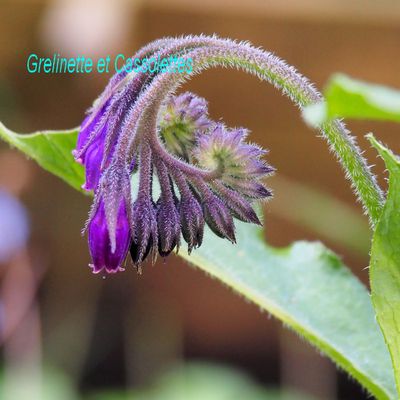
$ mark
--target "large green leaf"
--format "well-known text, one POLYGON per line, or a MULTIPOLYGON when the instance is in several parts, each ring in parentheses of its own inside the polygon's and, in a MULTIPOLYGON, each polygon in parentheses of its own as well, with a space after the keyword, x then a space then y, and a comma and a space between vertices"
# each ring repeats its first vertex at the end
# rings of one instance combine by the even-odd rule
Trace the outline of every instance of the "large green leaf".
POLYGON ((372 295, 372 299, 377 315, 378 320, 390 351, 393 363, 398 391, 400 394, 400 159, 376 140, 372 135, 368 135, 371 142, 382 157, 389 172, 389 189, 383 213, 374 233, 371 255, 370 276, 372 295))
POLYGON ((387 349, 375 320, 374 312, 367 290, 342 263, 338 257, 319 243, 297 242, 287 248, 277 249, 267 245, 263 239, 263 230, 254 226, 240 223, 237 232, 238 245, 234 246, 225 241, 216 240, 211 234, 207 234, 202 247, 189 256, 182 252, 183 257, 211 275, 219 279, 245 297, 274 315, 300 334, 326 354, 367 388, 379 399, 396 399, 394 380, 387 349))
MULTIPOLYGON (((319 243, 298 242, 287 248, 277 249, 265 244, 261 228, 239 222, 237 229, 238 244, 234 245, 222 240, 218 240, 207 231, 204 245, 189 256, 182 250, 179 254, 194 265, 220 280, 243 296, 275 316, 304 337, 327 355, 356 379, 379 399, 396 399, 396 392, 389 354, 382 335, 376 322, 368 291, 344 265, 339 258, 319 243)), ((65 132, 39 133, 32 135, 16 135, 3 128, 2 135, 12 144, 40 163, 44 168, 55 173, 76 188, 80 187, 83 177, 80 166, 75 165, 73 159, 70 155, 76 136, 76 131, 65 132)))
POLYGON ((41 167, 61 178, 76 189, 82 191, 81 186, 84 179, 84 170, 82 166, 75 162, 71 152, 75 146, 77 138, 78 131, 75 129, 63 131, 45 131, 28 134, 18 134, 13 132, 7 128, 0 122, 0 138, 7 142, 12 146, 17 148, 31 158, 38 162, 41 167))
POLYGON ((306 107, 303 113, 306 120, 312 125, 317 126, 329 119, 337 117, 360 119, 368 119, 400 122, 400 91, 380 85, 372 84, 357 80, 342 74, 335 74, 329 81, 327 86, 324 91, 325 102, 306 107))

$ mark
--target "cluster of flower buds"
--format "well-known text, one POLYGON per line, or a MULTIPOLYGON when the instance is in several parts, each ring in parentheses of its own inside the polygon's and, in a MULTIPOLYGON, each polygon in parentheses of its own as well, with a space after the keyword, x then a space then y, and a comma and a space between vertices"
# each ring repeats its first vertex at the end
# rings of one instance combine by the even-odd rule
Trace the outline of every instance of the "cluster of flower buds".
MULTIPOLYGON (((86 180, 83 189, 94 192, 94 200, 86 227, 92 261, 93 273, 106 272, 111 273, 123 270, 124 262, 129 252, 135 266, 139 267, 147 257, 155 259, 158 254, 165 258, 174 250, 178 251, 182 237, 187 243, 189 252, 201 245, 205 222, 217 236, 236 242, 234 218, 247 222, 261 224, 253 208, 254 202, 271 196, 271 192, 263 185, 261 179, 273 172, 273 168, 260 159, 266 151, 245 141, 249 131, 243 129, 230 129, 209 119, 206 101, 190 92, 175 96, 170 94, 176 89, 167 85, 168 78, 140 73, 125 73, 114 76, 103 93, 96 101, 81 126, 74 155, 76 160, 85 166, 86 180)), ((169 52, 179 50, 188 52, 204 41, 203 37, 186 39, 169 39, 168 46, 162 40, 146 47, 139 52, 136 57, 151 53, 164 55, 169 52)))

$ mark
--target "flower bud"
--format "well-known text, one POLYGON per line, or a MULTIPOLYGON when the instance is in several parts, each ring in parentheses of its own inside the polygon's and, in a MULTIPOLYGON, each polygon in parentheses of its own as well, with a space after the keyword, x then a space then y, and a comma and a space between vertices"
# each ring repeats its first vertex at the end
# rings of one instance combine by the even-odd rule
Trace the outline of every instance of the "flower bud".
POLYGON ((217 170, 221 172, 222 176, 222 180, 228 176, 235 177, 239 179, 252 179, 261 177, 270 172, 271 168, 258 158, 266 152, 253 145, 243 142, 249 132, 242 128, 229 130, 221 124, 217 124, 210 134, 200 136, 194 152, 195 157, 201 167, 210 170, 217 170))
POLYGON ((158 233, 158 249, 160 256, 165 257, 169 255, 173 251, 175 247, 179 248, 180 238, 180 221, 179 214, 173 199, 170 201, 166 201, 161 197, 158 203, 157 215, 158 233))
POLYGON ((256 213, 252 207, 251 203, 242 196, 237 192, 233 190, 228 188, 219 182, 215 182, 213 185, 219 196, 227 206, 231 212, 234 217, 244 222, 255 223, 253 224, 262 225, 256 213))
POLYGON ((157 225, 156 210, 153 202, 148 197, 139 197, 135 202, 132 208, 132 219, 131 223, 132 231, 132 242, 130 252, 134 265, 138 266, 146 259, 150 252, 155 256, 158 243, 158 236, 157 225))
POLYGON ((171 97, 165 106, 161 115, 160 126, 160 134, 168 150, 188 161, 191 159, 191 151, 195 143, 197 135, 201 134, 208 130, 212 123, 208 118, 207 111, 207 104, 206 100, 188 92, 171 97))
POLYGON ((184 239, 188 245, 188 251, 190 254, 192 250, 198 247, 202 244, 204 229, 204 219, 202 209, 199 203, 196 198, 192 195, 187 193, 182 195, 179 205, 180 223, 181 223, 182 235, 184 239))
POLYGON ((217 235, 223 238, 227 238, 229 240, 233 243, 237 242, 236 241, 235 234, 235 228, 232 216, 228 209, 220 199, 216 195, 210 194, 203 201, 203 207, 204 217, 208 225, 213 232, 217 235))

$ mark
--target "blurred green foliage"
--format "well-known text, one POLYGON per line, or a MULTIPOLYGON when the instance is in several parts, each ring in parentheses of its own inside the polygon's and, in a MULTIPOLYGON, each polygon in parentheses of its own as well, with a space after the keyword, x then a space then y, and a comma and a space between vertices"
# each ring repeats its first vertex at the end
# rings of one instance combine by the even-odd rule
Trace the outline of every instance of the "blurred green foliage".
POLYGON ((63 375, 50 368, 46 369, 38 381, 27 371, 23 373, 16 371, 2 375, 0 382, 0 394, 2 400, 130 400, 257 400, 313 400, 311 397, 288 390, 267 389, 258 384, 239 371, 230 368, 201 362, 173 366, 148 386, 133 390, 109 390, 80 395, 72 383, 63 375))

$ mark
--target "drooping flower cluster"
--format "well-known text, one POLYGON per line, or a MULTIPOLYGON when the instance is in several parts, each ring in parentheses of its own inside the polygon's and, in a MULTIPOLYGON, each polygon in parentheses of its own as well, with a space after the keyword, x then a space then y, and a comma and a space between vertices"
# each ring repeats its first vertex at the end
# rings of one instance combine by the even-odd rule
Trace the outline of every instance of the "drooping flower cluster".
MULTIPOLYGON (((174 88, 165 92, 161 77, 133 73, 113 77, 104 92, 95 103, 87 118, 82 123, 74 155, 77 161, 84 165, 86 174, 85 190, 93 190, 95 196, 87 225, 88 236, 93 272, 116 272, 122 270, 124 261, 129 252, 134 265, 139 267, 148 256, 154 260, 158 254, 165 258, 174 250, 178 251, 182 237, 187 243, 189 252, 202 244, 205 222, 217 236, 236 242, 234 218, 247 222, 261 224, 253 208, 254 201, 270 197, 271 193, 260 180, 273 172, 273 168, 260 159, 266 152, 258 147, 245 141, 248 133, 245 129, 230 129, 209 119, 206 101, 190 92, 176 96, 168 95, 174 88), (161 101, 153 94, 162 91, 161 101)), ((172 41, 168 49, 149 46, 140 53, 152 52, 161 54, 182 47, 182 43, 172 41)))

